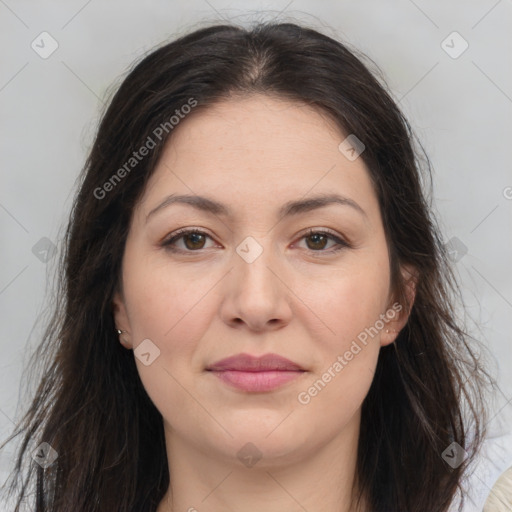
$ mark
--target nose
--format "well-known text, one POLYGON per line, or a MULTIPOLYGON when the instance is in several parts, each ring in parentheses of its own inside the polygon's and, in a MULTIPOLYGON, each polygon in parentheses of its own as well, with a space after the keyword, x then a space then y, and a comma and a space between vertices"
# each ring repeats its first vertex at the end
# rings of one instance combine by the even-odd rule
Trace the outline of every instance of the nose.
POLYGON ((237 254, 233 254, 234 267, 225 278, 223 299, 220 312, 223 321, 230 326, 241 329, 245 328, 252 331, 261 332, 267 330, 276 330, 282 328, 290 322, 292 317, 291 298, 294 296, 287 285, 284 273, 270 249, 265 249, 253 262, 248 262, 237 254))

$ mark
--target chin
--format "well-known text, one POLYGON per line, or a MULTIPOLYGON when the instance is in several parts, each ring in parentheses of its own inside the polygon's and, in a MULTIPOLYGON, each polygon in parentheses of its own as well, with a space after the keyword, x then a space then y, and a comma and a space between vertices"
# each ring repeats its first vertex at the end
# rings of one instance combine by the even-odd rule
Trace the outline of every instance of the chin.
POLYGON ((258 467, 271 467, 302 460, 306 456, 308 451, 313 449, 311 445, 316 436, 313 425, 309 433, 304 424, 299 427, 292 420, 293 414, 286 418, 288 413, 277 415, 269 415, 266 420, 262 420, 256 413, 252 418, 248 413, 245 420, 234 424, 224 424, 233 437, 224 436, 217 448, 233 461, 233 455, 243 463, 244 456, 258 458, 258 467))

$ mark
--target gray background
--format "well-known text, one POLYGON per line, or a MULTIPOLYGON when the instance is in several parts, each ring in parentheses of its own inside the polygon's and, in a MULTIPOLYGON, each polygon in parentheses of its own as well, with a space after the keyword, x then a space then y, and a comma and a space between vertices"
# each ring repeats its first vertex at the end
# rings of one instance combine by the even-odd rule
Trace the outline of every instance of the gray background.
MULTIPOLYGON (((379 65, 394 95, 427 150, 434 167, 434 200, 445 240, 450 241, 474 333, 489 347, 491 369, 497 373, 501 388, 496 397, 494 421, 504 418, 512 407, 512 342, 511 338, 512 294, 512 174, 510 161, 512 98, 512 4, 510 0, 454 1, 396 0, 337 1, 287 0, 271 2, 258 1, 190 0, 184 3, 171 1, 48 1, 0 0, 0 43, 2 62, 0 71, 1 167, 0 211, 1 244, 0 287, 1 328, 0 347, 0 439, 5 439, 24 404, 19 395, 22 369, 42 329, 34 322, 48 307, 46 292, 57 256, 44 263, 45 237, 58 247, 63 225, 71 206, 75 182, 93 138, 106 95, 134 60, 164 41, 198 27, 205 21, 227 19, 241 23, 275 18, 306 23, 363 51, 379 65), (37 37, 45 30, 58 44, 57 50, 45 60, 31 47, 31 43, 50 49, 48 36, 37 37), (450 34, 456 30, 469 46, 460 56, 464 41, 450 34)), ((0 453, 0 470, 5 472, 11 455, 0 453)))

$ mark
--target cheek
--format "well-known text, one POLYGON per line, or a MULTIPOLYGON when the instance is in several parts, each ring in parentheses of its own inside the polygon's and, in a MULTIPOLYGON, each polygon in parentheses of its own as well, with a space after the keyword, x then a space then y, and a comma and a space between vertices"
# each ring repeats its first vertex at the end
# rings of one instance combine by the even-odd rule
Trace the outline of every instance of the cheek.
MULTIPOLYGON (((302 283, 301 290, 298 294, 311 309, 310 318, 314 321, 320 319, 323 326, 324 336, 319 336, 317 342, 326 349, 332 351, 338 351, 342 350, 361 333, 374 326, 379 319, 381 314, 385 313, 389 290, 389 272, 386 254, 382 254, 382 257, 362 258, 353 257, 357 262, 329 272, 329 275, 306 276, 302 283)), ((382 328, 381 321, 377 326, 382 328)))
POLYGON ((157 408, 170 424, 180 424, 181 415, 193 417, 198 414, 196 407, 187 390, 191 389, 190 382, 199 370, 194 363, 193 357, 203 337, 211 315, 206 309, 212 310, 205 293, 214 283, 207 287, 203 286, 208 278, 199 279, 182 272, 171 272, 160 264, 152 264, 146 261, 146 265, 126 265, 125 292, 131 328, 135 347, 144 339, 149 339, 158 347, 159 355, 148 367, 135 357, 139 375, 146 391, 157 408))
POLYGON ((164 264, 156 258, 154 262, 148 257, 143 265, 144 258, 135 258, 131 261, 126 261, 125 284, 125 292, 128 302, 128 311, 133 332, 137 341, 146 338, 154 339, 156 343, 160 343, 159 348, 164 351, 185 349, 193 342, 196 333, 200 333, 207 320, 204 308, 207 301, 203 301, 208 290, 214 283, 214 278, 204 276, 200 277, 189 269, 176 269, 164 264))
POLYGON ((310 415, 322 414, 325 407, 329 407, 333 414, 331 426, 345 423, 361 405, 371 385, 380 349, 380 334, 385 325, 381 319, 386 310, 389 288, 389 275, 387 255, 384 251, 379 255, 377 251, 371 259, 359 258, 357 263, 330 275, 328 284, 313 280, 309 284, 308 298, 305 302, 315 304, 314 311, 328 328, 329 334, 317 337, 314 341, 318 359, 315 373, 305 387, 301 389, 303 393, 299 401, 310 415))
POLYGON ((352 338, 356 337, 359 333, 374 325, 385 308, 388 290, 388 283, 383 277, 361 272, 359 275, 355 273, 340 282, 337 288, 338 294, 326 306, 330 316, 336 324, 335 330, 342 332, 352 338))
POLYGON ((348 424, 355 416, 368 392, 372 382, 380 349, 380 316, 384 311, 388 288, 386 279, 381 284, 371 273, 361 274, 355 273, 331 283, 330 290, 317 305, 318 314, 335 334, 323 335, 314 340, 316 355, 315 371, 296 397, 306 419, 325 418, 327 410, 329 416, 319 427, 319 434, 326 436, 335 435, 341 426, 348 424))

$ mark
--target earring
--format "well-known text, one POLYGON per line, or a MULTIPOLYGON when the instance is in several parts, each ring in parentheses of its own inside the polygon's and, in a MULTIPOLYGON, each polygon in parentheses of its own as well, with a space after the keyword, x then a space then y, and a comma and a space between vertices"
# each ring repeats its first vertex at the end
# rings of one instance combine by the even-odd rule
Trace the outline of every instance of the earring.
POLYGON ((126 347, 128 346, 128 342, 125 339, 121 338, 121 334, 126 333, 126 331, 118 329, 116 329, 117 334, 119 335, 121 344, 126 347))
POLYGON ((388 333, 392 332, 395 333, 399 332, 399 331, 392 329, 390 332, 390 329, 386 329, 386 331, 384 332, 388 333))

